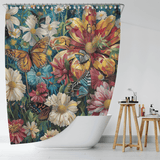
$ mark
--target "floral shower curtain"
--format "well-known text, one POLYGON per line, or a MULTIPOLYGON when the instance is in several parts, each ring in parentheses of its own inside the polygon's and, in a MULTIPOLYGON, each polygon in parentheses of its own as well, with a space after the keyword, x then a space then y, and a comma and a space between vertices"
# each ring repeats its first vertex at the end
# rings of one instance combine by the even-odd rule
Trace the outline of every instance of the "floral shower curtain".
POLYGON ((107 115, 113 93, 117 71, 120 40, 120 5, 15 5, 7 5, 5 21, 5 64, 6 94, 8 117, 8 122, 11 144, 35 142, 45 140, 58 134, 71 124, 74 119, 78 116, 103 116, 107 115))

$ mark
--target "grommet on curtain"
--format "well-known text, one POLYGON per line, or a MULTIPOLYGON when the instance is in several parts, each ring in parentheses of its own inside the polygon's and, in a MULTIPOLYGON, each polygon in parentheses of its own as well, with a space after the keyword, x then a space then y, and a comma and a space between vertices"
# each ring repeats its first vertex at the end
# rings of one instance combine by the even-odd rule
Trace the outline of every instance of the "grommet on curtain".
POLYGON ((96 6, 96 9, 100 8, 98 7, 100 6, 96 6))
POLYGON ((80 6, 78 6, 78 9, 80 9, 80 6))
POLYGON ((109 9, 112 9, 112 6, 110 4, 109 9))
POLYGON ((114 9, 118 8, 116 7, 118 6, 114 6, 114 9))
POLYGON ((105 9, 109 8, 107 7, 109 6, 105 6, 105 9))

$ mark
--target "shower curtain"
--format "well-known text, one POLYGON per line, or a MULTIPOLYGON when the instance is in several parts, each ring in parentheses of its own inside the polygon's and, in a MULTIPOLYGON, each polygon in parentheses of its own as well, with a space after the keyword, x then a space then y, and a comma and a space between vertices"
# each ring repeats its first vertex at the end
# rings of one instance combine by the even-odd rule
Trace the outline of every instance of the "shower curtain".
POLYGON ((108 112, 114 89, 117 70, 120 42, 120 5, 117 4, 111 5, 98 4, 84 5, 20 5, 7 5, 5 20, 5 66, 6 94, 8 118, 8 124, 11 144, 26 143, 45 140, 58 134, 71 124, 74 119, 78 116, 106 116, 108 112))

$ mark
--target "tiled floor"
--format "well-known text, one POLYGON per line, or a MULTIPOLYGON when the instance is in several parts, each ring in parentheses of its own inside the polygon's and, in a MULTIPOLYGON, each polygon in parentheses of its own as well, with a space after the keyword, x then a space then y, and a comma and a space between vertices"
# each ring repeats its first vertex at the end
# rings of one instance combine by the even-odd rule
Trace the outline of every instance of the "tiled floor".
POLYGON ((112 148, 113 143, 98 143, 94 148, 86 150, 82 150, 76 149, 75 150, 71 149, 65 149, 39 148, 35 147, 34 144, 11 145, 9 145, 9 142, 5 140, 0 140, 0 160, 60 160, 110 160, 159 160, 160 158, 160 152, 156 152, 154 143, 149 143, 147 148, 146 149, 145 147, 143 152, 135 150, 137 149, 135 148, 126 148, 126 152, 122 154, 122 147, 117 147, 114 151, 112 148))

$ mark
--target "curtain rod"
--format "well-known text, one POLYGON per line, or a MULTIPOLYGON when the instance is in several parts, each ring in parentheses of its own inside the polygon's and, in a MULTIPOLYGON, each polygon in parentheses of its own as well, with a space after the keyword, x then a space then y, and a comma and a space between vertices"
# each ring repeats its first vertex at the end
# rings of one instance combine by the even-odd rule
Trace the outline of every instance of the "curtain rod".
POLYGON ((38 4, 34 3, 16 3, 12 4, 14 3, 8 3, 10 4, 7 3, 2 5, 121 5, 126 6, 124 4, 120 3, 76 3, 78 4, 74 3, 36 3, 38 4))
POLYGON ((31 3, 13 3, 15 4, 9 3, 10 4, 7 3, 2 5, 6 8, 7 8, 8 5, 14 5, 12 6, 17 5, 95 5, 99 6, 106 5, 118 5, 122 6, 121 11, 122 12, 125 6, 124 4, 120 3, 90 3, 92 4, 86 3, 76 3, 78 4, 72 3, 45 3, 47 4, 41 3, 36 3, 38 4, 34 3, 33 4, 31 3))

